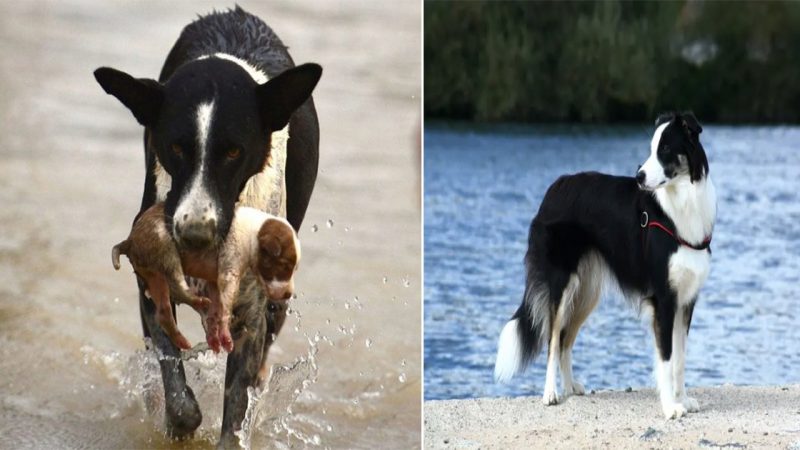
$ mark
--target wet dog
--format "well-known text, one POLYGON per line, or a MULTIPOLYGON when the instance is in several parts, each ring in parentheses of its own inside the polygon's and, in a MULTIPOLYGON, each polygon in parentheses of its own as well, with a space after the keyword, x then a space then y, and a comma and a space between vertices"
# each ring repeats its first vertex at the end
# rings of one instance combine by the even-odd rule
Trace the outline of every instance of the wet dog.
POLYGON ((562 375, 563 396, 584 394, 584 387, 572 378, 571 349, 582 324, 597 305, 606 280, 614 280, 631 301, 652 309, 656 350, 656 371, 662 409, 666 418, 676 418, 699 408, 697 402, 688 396, 684 385, 685 345, 698 292, 708 276, 710 264, 710 243, 716 215, 716 197, 705 152, 698 137, 703 129, 691 113, 663 115, 657 119, 649 157, 634 178, 591 173, 563 176, 550 186, 530 227, 527 253, 525 257, 526 283, 522 304, 500 333, 494 378, 503 382, 523 370, 548 343, 548 359, 543 401, 547 405, 559 403, 556 386, 558 365, 562 375))
POLYGON ((253 270, 270 300, 288 300, 294 289, 293 277, 300 257, 300 246, 295 231, 286 220, 252 208, 244 207, 237 208, 230 230, 222 247, 216 251, 192 252, 179 252, 164 222, 164 204, 158 203, 141 214, 134 224, 129 237, 112 248, 112 261, 115 269, 120 270, 120 254, 128 257, 137 275, 143 279, 156 306, 156 319, 175 345, 183 349, 191 349, 191 344, 178 329, 171 310, 170 299, 176 304, 185 303, 202 313, 207 313, 205 324, 208 345, 217 353, 221 347, 230 352, 234 349, 229 327, 232 308, 239 288, 241 278, 245 271, 253 270), (210 300, 192 294, 185 280, 186 275, 209 281, 210 300))
MULTIPOLYGON (((248 206, 286 217, 296 231, 300 228, 315 184, 319 157, 319 126, 311 94, 321 75, 321 67, 315 64, 295 65, 284 44, 263 21, 239 8, 207 15, 186 26, 168 55, 158 80, 137 78, 112 68, 98 68, 93 75, 104 91, 120 100, 143 127, 146 171, 140 214, 158 202, 164 202, 165 221, 179 249, 195 252, 211 250, 226 240, 236 206, 248 206)), ((237 447, 235 432, 240 428, 248 405, 247 388, 256 384, 270 345, 282 326, 286 313, 286 302, 269 301, 250 270, 244 274, 231 321, 231 334, 236 346, 228 356, 220 446, 237 447)), ((157 347, 165 392, 165 414, 167 434, 178 439, 191 434, 203 419, 192 389, 187 386, 180 353, 155 319, 155 305, 144 296, 144 280, 138 280, 141 316, 144 334, 157 347)), ((208 288, 197 282, 198 287, 206 296, 208 288)))

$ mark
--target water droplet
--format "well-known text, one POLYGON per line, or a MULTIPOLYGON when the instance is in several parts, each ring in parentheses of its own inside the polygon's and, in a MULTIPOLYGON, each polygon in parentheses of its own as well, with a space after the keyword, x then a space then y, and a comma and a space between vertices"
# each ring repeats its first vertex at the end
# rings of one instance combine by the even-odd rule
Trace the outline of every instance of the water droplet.
POLYGON ((344 231, 347 232, 351 231, 350 230, 350 228, 351 227, 348 226, 344 227, 344 231))
POLYGON ((366 347, 369 348, 372 346, 373 342, 371 339, 367 338, 365 341, 366 347))
POLYGON ((118 298, 114 298, 114 303, 119 303, 119 298, 117 297, 118 298))
POLYGON ((344 308, 347 310, 351 309, 350 308, 350 304, 349 302, 345 302, 344 304, 344 308))
POLYGON ((328 219, 326 223, 327 228, 332 228, 334 224, 333 220, 332 219, 328 219))
POLYGON ((382 283, 385 284, 387 284, 388 280, 388 277, 384 276, 382 279, 382 283))
POLYGON ((408 287, 410 287, 411 283, 409 279, 406 277, 404 278, 403 279, 403 286, 407 288, 408 287))
POLYGON ((406 361, 404 358, 401 362, 401 367, 405 367, 406 365, 406 361))
POLYGON ((319 229, 317 225, 315 223, 313 226, 312 224, 311 231, 315 233, 319 230, 317 229, 319 229))
POLYGON ((398 377, 398 381, 401 383, 405 383, 406 381, 406 375, 405 373, 401 373, 398 377))

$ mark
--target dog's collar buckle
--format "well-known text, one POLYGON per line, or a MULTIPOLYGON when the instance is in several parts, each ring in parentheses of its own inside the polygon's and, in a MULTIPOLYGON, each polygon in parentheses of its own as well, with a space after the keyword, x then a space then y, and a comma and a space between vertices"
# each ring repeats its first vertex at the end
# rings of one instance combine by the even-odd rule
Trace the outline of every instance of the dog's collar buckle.
POLYGON ((649 222, 649 216, 647 212, 645 211, 643 211, 641 215, 641 219, 640 224, 641 228, 645 228, 648 226, 649 222))

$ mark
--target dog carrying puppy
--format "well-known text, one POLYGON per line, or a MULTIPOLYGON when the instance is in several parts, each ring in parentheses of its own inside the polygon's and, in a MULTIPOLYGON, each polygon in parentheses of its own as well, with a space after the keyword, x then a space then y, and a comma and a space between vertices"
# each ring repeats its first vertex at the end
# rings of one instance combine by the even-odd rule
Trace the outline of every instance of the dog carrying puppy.
MULTIPOLYGON (((205 15, 186 26, 168 54, 158 79, 137 78, 116 69, 102 67, 93 74, 104 91, 118 99, 144 128, 144 150, 145 174, 139 215, 161 201, 168 230, 180 250, 200 253, 214 249, 227 239, 236 207, 247 206, 286 218, 295 230, 300 230, 316 181, 319 157, 319 124, 311 95, 323 71, 318 64, 308 63, 296 66, 284 43, 262 20, 238 7, 232 10, 205 15)), ((220 447, 239 448, 238 432, 248 406, 248 388, 256 386, 271 346, 282 327, 286 316, 286 302, 270 300, 249 269, 244 275, 232 314, 230 331, 236 347, 227 357, 220 447)), ((164 391, 166 432, 171 438, 189 437, 202 423, 202 414, 192 389, 187 383, 179 349, 156 321, 155 305, 144 294, 144 281, 137 278, 143 332, 158 351, 164 391)), ((210 294, 203 280, 189 280, 205 297, 210 294)))
POLYGON ((562 397, 584 394, 584 387, 573 379, 571 350, 581 326, 597 304, 606 280, 615 281, 628 298, 652 310, 652 325, 656 347, 656 375, 663 414, 668 418, 677 418, 698 409, 698 403, 687 395, 684 382, 686 340, 699 291, 708 276, 711 256, 710 243, 716 215, 716 197, 705 152, 699 138, 702 128, 692 113, 674 113, 659 116, 651 143, 650 155, 634 177, 622 177, 590 172, 563 176, 550 186, 530 227, 527 253, 525 257, 526 283, 522 303, 500 334, 494 379, 505 382, 525 368, 547 344, 548 352, 543 401, 548 406, 559 402, 556 386, 557 371, 561 367, 562 397))
POLYGON ((201 312, 207 311, 206 324, 207 342, 214 351, 220 351, 220 345, 230 352, 234 348, 229 329, 231 313, 242 275, 248 270, 253 270, 270 300, 286 300, 292 295, 294 287, 293 276, 300 257, 300 246, 295 232, 286 220, 253 208, 243 207, 237 208, 230 230, 222 247, 217 250, 198 252, 180 252, 173 241, 164 221, 164 204, 158 203, 144 212, 136 221, 128 238, 113 247, 111 259, 116 270, 120 268, 119 255, 124 254, 128 257, 136 273, 144 279, 152 299, 156 305, 156 319, 177 346, 187 350, 192 346, 178 329, 170 308, 170 297, 175 304, 186 303, 201 312), (210 300, 191 294, 183 275, 200 278, 210 282, 210 300))

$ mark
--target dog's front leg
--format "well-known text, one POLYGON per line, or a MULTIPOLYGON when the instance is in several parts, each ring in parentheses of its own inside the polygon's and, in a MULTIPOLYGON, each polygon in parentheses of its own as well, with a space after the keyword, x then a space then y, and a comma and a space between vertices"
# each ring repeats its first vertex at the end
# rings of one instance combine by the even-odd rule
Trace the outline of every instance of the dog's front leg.
POLYGON ((239 439, 234 433, 240 430, 248 405, 247 387, 257 387, 262 361, 271 343, 271 337, 279 333, 279 327, 275 327, 275 321, 270 320, 270 309, 266 297, 252 275, 248 273, 242 281, 239 295, 233 310, 231 333, 234 340, 234 349, 227 359, 223 416, 219 448, 239 448, 239 439))
POLYGON ((688 337, 688 333, 694 306, 694 300, 688 306, 680 306, 677 311, 674 322, 675 326, 673 332, 673 380, 675 400, 683 405, 688 412, 694 412, 699 410, 699 405, 697 401, 687 395, 684 378, 685 366, 686 342, 688 337))
POLYGON ((658 298, 655 302, 654 309, 653 324, 656 352, 655 358, 656 376, 663 413, 667 419, 678 418, 684 415, 687 411, 683 404, 676 401, 674 386, 673 370, 674 366, 673 361, 675 354, 673 350, 673 332, 676 313, 674 306, 674 302, 666 301, 662 298, 658 298))
POLYGON ((186 382, 184 369, 180 356, 180 351, 172 342, 159 325, 155 317, 155 303, 144 296, 145 286, 139 281, 140 312, 145 336, 150 338, 152 343, 157 348, 164 389, 165 407, 165 425, 167 434, 172 438, 179 439, 189 436, 202 423, 202 414, 193 392, 186 382))

